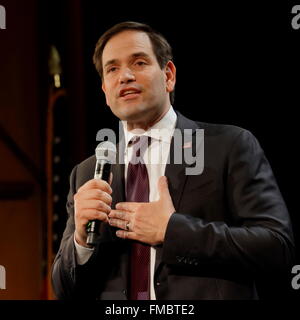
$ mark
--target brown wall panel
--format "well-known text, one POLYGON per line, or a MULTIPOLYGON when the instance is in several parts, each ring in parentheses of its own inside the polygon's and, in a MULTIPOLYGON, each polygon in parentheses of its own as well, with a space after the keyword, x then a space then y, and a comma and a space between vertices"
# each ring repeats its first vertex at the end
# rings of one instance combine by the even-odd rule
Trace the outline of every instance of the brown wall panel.
MULTIPOLYGON (((34 166, 40 170, 42 163, 40 116, 40 110, 44 107, 39 105, 38 61, 37 16, 36 1, 23 1, 11 0, 0 2, 6 7, 7 23, 7 30, 0 30, 0 68, 1 72, 0 81, 0 125, 28 157, 34 166)), ((40 185, 20 160, 0 138, 0 182, 2 195, 0 195, 0 264, 6 268, 6 290, 0 290, 0 299, 39 299, 41 295, 42 283, 42 245, 41 222, 42 218, 41 205, 41 189, 40 185), (25 183, 25 192, 15 193, 17 189, 25 183)))

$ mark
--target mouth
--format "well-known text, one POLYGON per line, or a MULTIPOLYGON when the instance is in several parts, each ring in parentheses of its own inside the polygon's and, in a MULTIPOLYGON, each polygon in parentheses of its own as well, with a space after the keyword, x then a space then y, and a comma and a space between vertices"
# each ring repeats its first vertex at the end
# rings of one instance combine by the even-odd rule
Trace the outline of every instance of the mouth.
POLYGON ((141 91, 135 88, 125 88, 127 89, 122 89, 119 94, 119 97, 126 100, 129 99, 133 99, 139 96, 141 92, 141 91))

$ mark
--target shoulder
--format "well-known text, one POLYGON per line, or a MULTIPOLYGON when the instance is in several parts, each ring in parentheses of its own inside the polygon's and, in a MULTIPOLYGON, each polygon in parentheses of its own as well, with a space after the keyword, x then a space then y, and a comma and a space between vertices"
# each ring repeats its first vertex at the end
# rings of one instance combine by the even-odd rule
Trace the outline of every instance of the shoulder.
POLYGON ((86 174, 90 173, 90 170, 95 168, 96 160, 96 159, 95 155, 93 155, 84 160, 80 163, 77 166, 77 170, 81 172, 82 174, 86 174))
POLYGON ((95 155, 92 156, 86 159, 74 167, 71 174, 71 181, 72 179, 76 190, 82 185, 88 181, 89 180, 93 179, 96 161, 96 159, 95 155))
POLYGON ((181 113, 177 112, 178 120, 177 125, 183 129, 185 128, 202 129, 204 130, 205 139, 212 141, 228 143, 232 143, 236 141, 241 141, 255 138, 253 134, 248 130, 244 128, 235 125, 225 124, 220 124, 204 122, 189 119, 182 115, 181 113))

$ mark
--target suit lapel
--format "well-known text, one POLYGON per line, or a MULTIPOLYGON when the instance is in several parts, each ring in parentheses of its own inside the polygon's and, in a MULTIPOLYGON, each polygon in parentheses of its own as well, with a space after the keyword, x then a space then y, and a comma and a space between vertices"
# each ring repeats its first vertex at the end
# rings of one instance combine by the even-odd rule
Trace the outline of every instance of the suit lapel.
MULTIPOLYGON (((183 192, 187 177, 185 170, 191 165, 184 162, 184 149, 191 147, 196 147, 195 138, 195 131, 199 128, 195 122, 186 118, 177 111, 177 122, 175 128, 175 134, 172 139, 171 143, 169 156, 168 160, 168 164, 166 165, 165 176, 167 177, 170 194, 176 211, 178 211, 180 206, 180 202, 183 192), (177 163, 176 152, 177 156, 181 154, 182 163, 177 163), (181 136, 182 140, 181 139, 182 143, 180 143, 180 137, 176 137, 176 134, 181 136), (184 129, 190 129, 186 130, 186 134, 184 136, 184 129)), ((156 249, 155 274, 157 272, 162 261, 161 259, 162 255, 162 246, 158 246, 156 249)), ((193 150, 193 154, 194 152, 197 150, 193 150)))
POLYGON ((112 204, 112 208, 115 208, 115 206, 118 202, 122 202, 125 201, 125 187, 124 189, 125 184, 124 173, 124 169, 125 165, 123 164, 115 164, 112 169, 113 180, 111 185, 113 192, 112 196, 113 198, 112 204))
MULTIPOLYGON (((176 211, 179 209, 180 200, 182 195, 184 186, 187 178, 186 172, 186 168, 192 165, 185 162, 184 154, 185 148, 195 148, 196 144, 194 140, 195 138, 195 133, 198 128, 197 124, 193 121, 186 118, 177 112, 177 117, 176 130, 171 142, 170 151, 168 160, 168 164, 166 166, 165 174, 168 179, 168 183, 171 197, 176 211), (177 162, 181 159, 180 163, 177 162)), ((197 150, 193 150, 193 154, 194 152, 197 150)))

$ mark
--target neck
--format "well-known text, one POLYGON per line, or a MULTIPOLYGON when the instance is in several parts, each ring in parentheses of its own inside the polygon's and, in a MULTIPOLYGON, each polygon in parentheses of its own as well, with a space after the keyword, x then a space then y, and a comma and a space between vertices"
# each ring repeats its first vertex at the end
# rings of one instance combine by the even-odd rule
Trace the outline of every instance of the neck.
POLYGON ((134 130, 135 129, 141 129, 145 131, 146 131, 162 119, 168 111, 169 111, 170 107, 168 107, 161 113, 152 118, 150 121, 137 121, 133 122, 127 121, 127 130, 130 131, 134 130))

